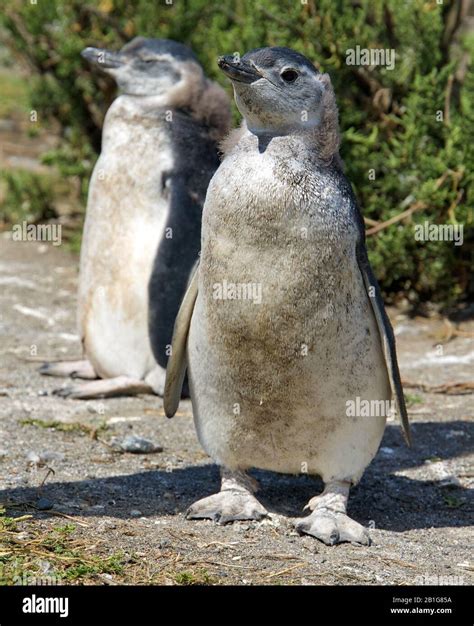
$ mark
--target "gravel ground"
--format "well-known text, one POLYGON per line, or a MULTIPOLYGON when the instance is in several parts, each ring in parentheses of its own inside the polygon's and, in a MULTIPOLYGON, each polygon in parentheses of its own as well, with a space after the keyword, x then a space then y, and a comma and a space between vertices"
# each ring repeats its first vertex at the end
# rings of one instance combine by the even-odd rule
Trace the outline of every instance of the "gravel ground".
MULTIPOLYGON (((321 488, 321 483, 306 476, 295 477, 255 471, 261 483, 259 498, 272 514, 268 520, 219 526, 209 521, 186 521, 183 513, 192 502, 218 489, 218 470, 202 450, 195 435, 189 401, 182 402, 178 415, 172 420, 165 419, 160 398, 148 396, 90 401, 69 400, 50 395, 63 381, 38 375, 39 360, 80 357, 80 348, 75 329, 75 293, 78 260, 63 249, 44 244, 11 242, 6 235, 0 238, 0 500, 10 516, 32 515, 17 525, 16 546, 25 541, 24 557, 36 537, 52 537, 59 524, 69 523, 68 540, 88 554, 104 557, 121 552, 122 566, 116 573, 97 570, 71 578, 71 582, 100 584, 139 583, 192 584, 196 582, 224 584, 379 584, 451 583, 472 584, 474 567, 468 547, 472 534, 473 435, 472 394, 458 395, 427 393, 417 388, 408 388, 414 444, 410 450, 405 445, 397 422, 389 422, 380 451, 350 498, 349 515, 371 528, 372 546, 368 548, 347 544, 329 548, 311 537, 300 537, 293 529, 293 520, 303 515, 302 508, 321 488), (120 453, 112 444, 132 434, 149 439, 164 449, 160 452, 144 454, 120 453)), ((474 347, 473 321, 453 327, 459 331, 446 342, 448 325, 440 319, 409 318, 396 310, 390 312, 396 329, 402 379, 427 385, 473 381, 474 347)), ((34 569, 36 558, 43 569, 54 573, 55 561, 32 551, 26 562, 34 569)), ((16 552, 0 543, 0 564, 6 565, 16 552)))

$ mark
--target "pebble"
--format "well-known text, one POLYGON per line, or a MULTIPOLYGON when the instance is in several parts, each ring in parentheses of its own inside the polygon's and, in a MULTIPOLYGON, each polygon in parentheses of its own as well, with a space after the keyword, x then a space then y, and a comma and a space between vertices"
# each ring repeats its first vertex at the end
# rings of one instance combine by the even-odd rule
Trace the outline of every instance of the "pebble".
POLYGON ((451 430, 446 434, 446 438, 460 437, 464 437, 465 435, 465 431, 463 430, 451 430))
POLYGON ((27 453, 27 459, 29 464, 36 466, 41 466, 48 462, 55 461, 64 461, 66 457, 62 453, 51 451, 47 451, 39 452, 31 451, 27 453))
POLYGON ((0 449, 0 459, 1 459, 7 456, 8 455, 7 450, 3 449, 0 449))
POLYGON ((88 412, 92 414, 104 414, 105 410, 104 404, 102 403, 98 403, 100 404, 88 404, 87 407, 88 412))
POLYGON ((66 457, 63 453, 52 451, 46 451, 41 453, 40 452, 41 459, 46 462, 55 461, 64 461, 66 457))
POLYGON ((127 452, 138 454, 142 454, 158 452, 162 452, 163 448, 160 446, 155 444, 151 441, 136 435, 128 435, 123 439, 119 445, 122 451, 127 452))
POLYGON ((15 535, 17 536, 14 538, 19 541, 24 542, 28 541, 30 539, 30 535, 28 532, 24 531, 23 531, 15 535))
POLYGON ((105 506, 96 504, 89 507, 89 510, 94 512, 100 512, 104 510, 105 508, 105 506))
POLYGON ((134 509, 130 511, 130 516, 134 518, 137 518, 142 516, 143 515, 141 511, 136 509, 134 509))
POLYGON ((27 453, 27 459, 30 465, 38 465, 41 463, 41 459, 40 455, 32 451, 31 451, 27 453))
POLYGON ((41 511, 44 511, 52 509, 54 505, 53 502, 46 498, 41 498, 37 501, 36 505, 37 509, 41 511))
POLYGON ((449 475, 442 479, 439 484, 440 487, 462 487, 462 485, 458 477, 454 475, 449 475))
POLYGON ((47 574, 52 571, 53 567, 50 561, 40 559, 38 562, 42 574, 47 574))

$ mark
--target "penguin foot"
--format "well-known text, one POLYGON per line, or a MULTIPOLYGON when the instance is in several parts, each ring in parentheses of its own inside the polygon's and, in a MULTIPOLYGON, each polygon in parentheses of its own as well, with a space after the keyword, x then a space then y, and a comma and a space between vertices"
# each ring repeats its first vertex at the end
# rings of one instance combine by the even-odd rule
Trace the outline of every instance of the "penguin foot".
POLYGON ((318 508, 305 518, 300 521, 296 524, 296 530, 301 534, 308 534, 318 539, 328 545, 334 545, 340 543, 347 542, 356 543, 368 546, 371 542, 369 534, 366 528, 352 519, 344 513, 337 511, 332 511, 328 509, 318 508))
POLYGON ((269 515, 267 511, 258 501, 252 493, 259 487, 257 481, 249 476, 243 471, 238 470, 234 471, 221 467, 221 492, 202 499, 193 504, 186 513, 186 519, 210 519, 220 524, 224 524, 240 520, 259 520, 269 515))
POLYGON ((48 362, 43 363, 38 370, 42 375, 58 377, 68 377, 86 379, 98 379, 97 375, 91 363, 87 360, 79 360, 77 361, 70 361, 48 362))
POLYGON ((202 499, 193 504, 188 510, 186 514, 186 519, 210 519, 222 525, 235 521, 244 520, 260 520, 268 515, 266 510, 251 493, 238 490, 226 490, 202 499))
POLYGON ((347 504, 351 482, 335 480, 326 484, 323 492, 319 495, 312 498, 304 508, 312 510, 311 514, 296 524, 296 530, 301 534, 310 534, 328 545, 333 545, 344 542, 351 542, 369 546, 371 542, 369 534, 366 528, 349 517, 346 513, 347 504))
POLYGON ((144 381, 126 377, 126 375, 109 379, 102 379, 78 385, 71 385, 53 390, 53 395, 65 398, 80 399, 86 400, 120 396, 132 396, 140 394, 153 393, 152 388, 144 381))

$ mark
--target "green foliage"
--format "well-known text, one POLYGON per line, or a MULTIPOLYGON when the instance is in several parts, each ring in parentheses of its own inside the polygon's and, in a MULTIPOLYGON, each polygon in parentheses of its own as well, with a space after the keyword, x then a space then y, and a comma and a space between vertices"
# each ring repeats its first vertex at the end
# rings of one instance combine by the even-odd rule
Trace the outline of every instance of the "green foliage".
POLYGON ((32 223, 57 217, 54 207, 54 195, 51 177, 24 170, 7 170, 0 173, 0 196, 3 200, 0 204, 0 222, 11 223, 18 223, 24 220, 32 223))
POLYGON ((177 573, 173 577, 175 581, 178 585, 186 586, 199 585, 209 585, 216 584, 217 580, 206 570, 202 568, 196 571, 185 571, 177 573))
POLYGON ((22 78, 15 76, 12 77, 11 72, 7 73, 0 69, 0 118, 4 118, 9 116, 16 111, 20 110, 25 114, 28 110, 28 91, 26 83, 22 78))
POLYGON ((342 155, 365 217, 380 223, 409 210, 407 217, 367 237, 370 255, 386 296, 404 293, 414 302, 430 299, 446 305, 474 293, 474 285, 469 282, 474 247, 473 222, 474 172, 474 74, 457 72, 462 54, 474 57, 474 35, 460 39, 451 27, 457 4, 454 0, 439 4, 434 0, 305 0, 230 0, 218 3, 205 0, 175 0, 170 4, 146 0, 42 1, 35 5, 19 0, 6 0, 0 22, 9 35, 9 46, 28 60, 37 73, 30 86, 31 106, 39 111, 40 118, 59 120, 65 138, 59 150, 45 156, 46 161, 59 167, 64 176, 80 175, 85 199, 88 177, 100 145, 100 124, 115 91, 110 79, 91 71, 78 54, 87 45, 118 48, 135 35, 176 39, 193 47, 208 74, 232 91, 215 64, 217 55, 269 45, 289 46, 307 55, 322 70, 330 73, 338 99, 343 136, 342 155), (464 246, 454 247, 452 242, 418 242, 414 236, 414 226, 426 222, 464 224, 464 246), (346 65, 346 50, 357 48, 396 49, 395 70, 383 66, 365 67, 346 65))
POLYGON ((124 575, 125 564, 135 562, 133 558, 126 556, 121 550, 110 554, 100 554, 91 550, 91 546, 79 538, 76 525, 70 523, 55 526, 47 532, 38 527, 31 515, 23 515, 19 517, 8 517, 4 507, 0 506, 0 585, 37 584, 51 584, 45 581, 52 581, 56 584, 69 583, 80 583, 85 584, 100 581, 103 574, 118 576, 124 575), (43 569, 45 560, 52 569, 45 575, 43 569), (28 535, 21 539, 21 532, 28 535))

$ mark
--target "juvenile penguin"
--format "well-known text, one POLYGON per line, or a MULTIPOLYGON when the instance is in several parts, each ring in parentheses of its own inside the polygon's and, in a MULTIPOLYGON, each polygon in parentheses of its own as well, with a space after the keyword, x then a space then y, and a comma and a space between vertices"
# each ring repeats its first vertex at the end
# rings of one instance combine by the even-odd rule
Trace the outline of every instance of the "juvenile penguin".
POLYGON ((245 472, 251 468, 321 476, 326 488, 306 505, 312 512, 297 523, 298 532, 310 534, 328 544, 347 541, 369 544, 368 530, 345 514, 350 486, 356 484, 376 453, 384 431, 387 405, 395 397, 407 440, 409 431, 392 330, 366 252, 363 220, 338 155, 339 140, 337 107, 329 75, 320 73, 304 56, 287 48, 262 48, 250 52, 241 58, 221 57, 218 65, 233 83, 236 102, 246 124, 228 145, 226 156, 210 182, 203 213, 201 259, 177 318, 165 390, 165 413, 172 417, 179 401, 181 384, 187 364, 195 423, 200 443, 221 468, 222 490, 193 504, 187 514, 189 518, 210 518, 222 522, 260 518, 268 513, 255 497, 255 482, 245 472))
POLYGON ((41 369, 44 374, 104 379, 61 388, 55 392, 59 395, 82 399, 145 392, 163 393, 166 366, 175 318, 193 266, 199 254, 202 209, 209 180, 219 164, 217 144, 227 132, 230 124, 230 105, 228 97, 218 85, 208 80, 193 52, 184 45, 170 40, 140 38, 133 39, 118 52, 88 47, 81 53, 85 59, 114 78, 120 91, 105 117, 102 140, 102 150, 91 177, 81 252, 78 300, 78 324, 86 361, 47 364, 41 369))

